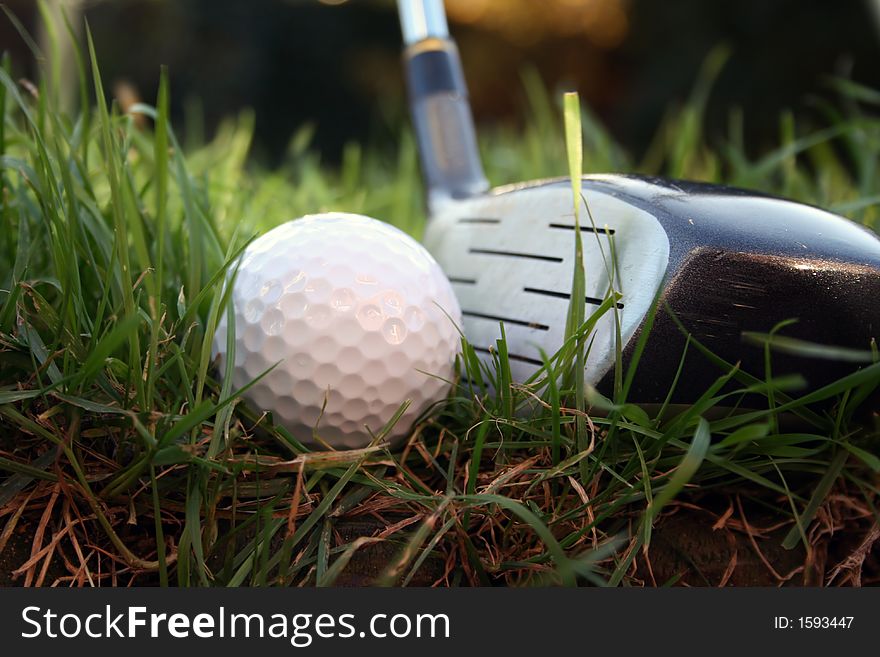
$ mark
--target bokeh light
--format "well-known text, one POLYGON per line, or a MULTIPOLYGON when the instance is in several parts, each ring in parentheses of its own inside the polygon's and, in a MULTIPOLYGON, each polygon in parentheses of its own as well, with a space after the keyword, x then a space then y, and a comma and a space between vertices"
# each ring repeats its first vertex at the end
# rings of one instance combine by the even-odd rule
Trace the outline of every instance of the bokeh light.
POLYGON ((539 3, 532 0, 446 0, 447 10, 452 20, 475 25, 502 33, 504 37, 521 46, 533 45, 547 38, 585 36, 597 47, 609 49, 620 45, 629 31, 628 0, 543 0, 539 3))

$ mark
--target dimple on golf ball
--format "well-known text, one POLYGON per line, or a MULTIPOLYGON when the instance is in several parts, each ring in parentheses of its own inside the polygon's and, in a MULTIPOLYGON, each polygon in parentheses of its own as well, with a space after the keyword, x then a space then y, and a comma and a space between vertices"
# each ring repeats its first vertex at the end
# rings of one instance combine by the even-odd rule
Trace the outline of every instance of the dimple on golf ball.
MULTIPOLYGON (((271 411, 274 420, 305 445, 319 448, 321 440, 336 449, 366 447, 408 398, 412 402, 387 438, 393 442, 406 436, 415 420, 428 406, 447 395, 459 343, 460 309, 449 282, 432 256, 414 239, 388 224, 360 215, 331 213, 307 216, 284 224, 254 240, 241 256, 231 295, 235 332, 232 383, 237 390, 273 368, 242 395, 258 411, 271 411)), ((213 354, 220 357, 219 370, 225 372, 228 326, 224 312, 213 340, 213 354)))

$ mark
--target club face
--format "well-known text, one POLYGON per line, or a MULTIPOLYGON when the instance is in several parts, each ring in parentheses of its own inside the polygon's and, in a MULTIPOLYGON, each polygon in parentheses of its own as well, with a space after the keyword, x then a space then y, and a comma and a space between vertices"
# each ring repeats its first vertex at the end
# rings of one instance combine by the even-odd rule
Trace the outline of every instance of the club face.
MULTIPOLYGON (((542 352, 551 357, 563 344, 574 271, 575 253, 573 200, 570 184, 559 182, 520 189, 513 188, 463 201, 451 201, 442 205, 430 223, 424 240, 451 280, 462 307, 464 331, 474 348, 487 359, 499 336, 499 323, 504 322, 512 374, 516 381, 526 381, 542 364, 542 352)), ((580 219, 586 287, 586 312, 588 316, 615 292, 625 295, 598 319, 586 368, 587 381, 598 382, 614 362, 619 333, 621 347, 627 344, 644 318, 667 269, 670 243, 658 220, 648 212, 600 191, 591 191, 586 206, 582 202, 580 219)))
MULTIPOLYGON (((641 402, 664 400, 683 356, 685 336, 672 316, 679 318, 686 331, 720 357, 760 376, 763 372, 763 348, 743 343, 743 331, 770 332, 781 320, 798 319, 788 335, 820 343, 866 349, 880 327, 880 245, 876 235, 844 219, 812 207, 721 187, 620 176, 585 177, 582 188, 590 213, 582 211, 582 231, 589 312, 614 289, 622 294, 616 313, 606 313, 598 323, 587 362, 587 381, 607 387, 618 347, 627 357, 659 288, 662 306, 640 367, 653 373, 639 378, 635 392, 641 402)), ((472 199, 445 203, 435 211, 426 234, 426 244, 450 276, 463 308, 464 334, 487 361, 503 320, 514 380, 525 381, 541 366, 541 350, 551 356, 562 344, 573 274, 573 206, 570 185, 564 180, 514 186, 472 199)), ((674 399, 684 403, 701 394, 721 372, 690 355, 674 399)), ((774 373, 802 373, 813 387, 843 372, 826 362, 782 357, 774 373)))

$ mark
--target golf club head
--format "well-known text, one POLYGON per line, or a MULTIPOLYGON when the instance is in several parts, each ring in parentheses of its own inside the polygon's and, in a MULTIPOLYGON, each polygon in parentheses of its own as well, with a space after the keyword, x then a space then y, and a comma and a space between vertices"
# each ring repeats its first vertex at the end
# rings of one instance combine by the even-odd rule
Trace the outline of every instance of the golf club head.
MULTIPOLYGON (((626 365, 656 297, 660 305, 629 397, 636 402, 657 403, 664 401, 683 362, 671 402, 694 402, 723 372, 691 347, 685 356, 687 334, 722 359, 762 379, 765 373, 764 346, 743 340, 744 332, 770 333, 781 321, 797 320, 781 334, 812 342, 867 351, 880 331, 880 238, 853 222, 811 206, 721 186, 621 175, 584 176, 581 222, 588 316, 615 292, 620 295, 596 323, 586 364, 586 380, 608 394, 613 386, 611 374, 619 345, 626 365)), ((574 270, 574 221, 570 181, 562 179, 514 185, 468 199, 450 200, 438 206, 429 223, 424 240, 453 283, 462 308, 464 334, 487 361, 503 321, 512 376, 524 382, 543 366, 542 352, 552 356, 563 343, 574 270)), ((774 353, 772 375, 801 374, 814 389, 854 369, 855 364, 774 353)))
MULTIPOLYGON (((608 394, 618 351, 627 365, 656 298, 659 308, 629 398, 642 403, 663 403, 677 378, 671 402, 688 403, 700 396, 722 372, 708 357, 684 349, 689 336, 721 359, 763 379, 765 373, 764 346, 743 341, 744 332, 769 333, 784 321, 797 320, 783 330, 786 337, 867 351, 880 331, 880 241, 876 234, 841 217, 810 206, 726 187, 624 175, 584 176, 581 221, 588 315, 616 293, 614 300, 595 325, 586 362, 586 380, 608 394)), ((519 184, 488 191, 480 163, 467 91, 457 51, 448 34, 442 0, 399 0, 409 98, 427 191, 429 221, 424 242, 451 279, 462 308, 464 335, 487 362, 503 323, 513 379, 527 381, 563 344, 574 269, 574 211, 569 180, 561 179, 519 184)), ((773 375, 801 374, 814 389, 857 367, 857 363, 807 358, 790 353, 773 355, 773 375)))

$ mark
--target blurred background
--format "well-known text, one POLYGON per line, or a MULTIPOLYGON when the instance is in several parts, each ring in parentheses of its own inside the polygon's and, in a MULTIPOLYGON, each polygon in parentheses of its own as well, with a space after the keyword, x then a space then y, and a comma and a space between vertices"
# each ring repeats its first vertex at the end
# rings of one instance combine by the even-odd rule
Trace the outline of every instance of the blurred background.
MULTIPOLYGON (((539 79, 552 92, 575 89, 616 139, 637 157, 646 151, 665 113, 686 101, 711 51, 728 55, 713 82, 705 122, 709 142, 723 141, 733 112, 741 112, 745 142, 754 155, 779 143, 779 114, 788 108, 821 126, 823 101, 833 95, 828 79, 841 76, 880 89, 880 0, 537 0, 446 0, 452 31, 460 46, 477 122, 518 127, 526 120, 523 79, 539 79)), ((123 105, 138 99, 154 103, 160 63, 169 66, 172 86, 172 118, 187 142, 209 138, 221 119, 249 107, 255 111, 256 131, 251 156, 270 167, 282 160, 293 132, 308 122, 314 125, 313 145, 326 163, 337 162, 346 143, 355 140, 381 146, 404 117, 404 92, 400 63, 400 35, 394 2, 385 0, 47 0, 50 12, 64 6, 69 15, 88 18, 107 87, 123 105)), ((11 52, 17 76, 33 79, 37 74, 31 53, 8 16, 0 16, 0 50, 11 52)), ((35 0, 5 0, 6 6, 39 41, 46 38, 35 0)), ((71 101, 75 96, 74 68, 69 68, 71 101)))

